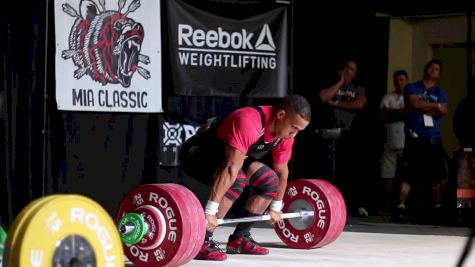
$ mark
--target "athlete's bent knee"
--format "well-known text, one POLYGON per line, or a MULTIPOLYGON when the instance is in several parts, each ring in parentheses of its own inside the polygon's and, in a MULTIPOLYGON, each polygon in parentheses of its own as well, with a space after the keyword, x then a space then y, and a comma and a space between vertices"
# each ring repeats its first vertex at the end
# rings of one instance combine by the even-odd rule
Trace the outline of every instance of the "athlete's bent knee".
POLYGON ((263 165, 251 176, 250 181, 250 185, 257 189, 258 195, 264 198, 268 199, 273 198, 277 193, 279 186, 280 181, 277 174, 269 166, 263 165))

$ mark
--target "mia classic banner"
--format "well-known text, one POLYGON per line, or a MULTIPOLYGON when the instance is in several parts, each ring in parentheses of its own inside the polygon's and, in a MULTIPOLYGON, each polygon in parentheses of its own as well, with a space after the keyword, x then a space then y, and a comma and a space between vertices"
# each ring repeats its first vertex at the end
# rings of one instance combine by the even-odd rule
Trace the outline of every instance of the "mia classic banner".
POLYGON ((167 6, 168 20, 169 45, 174 88, 176 94, 191 96, 221 96, 270 97, 284 97, 287 93, 288 78, 287 73, 287 60, 288 48, 287 41, 287 14, 286 7, 280 7, 246 19, 236 20, 223 17, 205 11, 178 0, 171 0, 166 2, 167 6))
POLYGON ((59 110, 89 111, 136 112, 162 112, 161 44, 160 1, 134 0, 54 0, 56 52, 55 59, 56 99, 59 110))

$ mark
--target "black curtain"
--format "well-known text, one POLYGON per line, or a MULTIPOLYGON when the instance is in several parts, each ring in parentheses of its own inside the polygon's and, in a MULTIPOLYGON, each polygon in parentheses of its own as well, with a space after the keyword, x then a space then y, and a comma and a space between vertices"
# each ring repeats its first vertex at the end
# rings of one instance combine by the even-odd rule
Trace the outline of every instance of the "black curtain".
POLYGON ((55 45, 53 0, 36 0, 4 6, 10 9, 2 9, 1 36, 1 54, 5 64, 1 64, 3 106, 1 119, 2 143, 2 168, 0 189, 1 221, 8 226, 17 214, 32 200, 49 194, 60 193, 75 193, 87 196, 97 201, 115 218, 120 201, 127 191, 142 183, 157 182, 157 152, 158 114, 95 113, 91 112, 65 112, 57 110, 55 98, 55 80, 54 67, 55 45))
MULTIPOLYGON (((179 180, 177 172, 158 165, 159 114, 75 112, 57 111, 55 96, 55 71, 54 0, 35 0, 27 2, 14 2, 1 9, 1 51, 5 64, 1 64, 3 106, 0 127, 3 138, 0 144, 2 149, 0 183, 1 221, 8 226, 23 207, 36 198, 55 193, 75 193, 85 195, 97 201, 114 217, 123 196, 132 188, 142 183, 175 182, 179 180)), ((161 0, 162 24, 163 107, 165 111, 183 111, 180 115, 190 117, 224 116, 236 107, 253 103, 269 103, 267 99, 183 98, 173 94, 167 47, 165 0, 161 0), (196 105, 198 109, 187 105, 196 105)), ((247 16, 261 12, 277 4, 273 1, 210 1, 200 2, 200 8, 232 17, 247 16)))
POLYGON ((43 126, 44 122, 43 113, 44 53, 44 41, 41 37, 45 35, 44 18, 45 4, 42 0, 20 6, 15 4, 2 6, 1 23, 1 53, 4 64, 1 64, 2 95, 3 99, 2 112, 2 163, 0 202, 1 200, 1 221, 8 225, 15 214, 31 200, 43 195, 43 126))
POLYGON ((332 168, 330 141, 324 140, 315 134, 315 128, 331 128, 329 119, 332 115, 330 109, 317 100, 317 92, 336 83, 339 79, 338 70, 346 60, 350 58, 356 60, 358 67, 357 77, 355 83, 365 88, 368 100, 366 108, 355 120, 361 142, 365 146, 365 150, 361 151, 361 157, 367 177, 379 178, 379 158, 384 140, 384 129, 379 118, 379 106, 382 96, 386 93, 388 64, 387 60, 389 37, 389 17, 375 17, 374 13, 356 6, 348 6, 344 10, 340 7, 331 7, 317 10, 311 9, 303 2, 296 1, 294 7, 294 62, 293 66, 294 86, 294 92, 304 95, 308 98, 312 106, 312 119, 311 126, 297 136, 293 165, 293 178, 309 178, 316 177, 330 180, 332 168))
MULTIPOLYGON (((157 141, 159 137, 158 114, 95 113, 91 112, 65 112, 57 110, 55 99, 54 57, 55 49, 53 0, 35 0, 27 2, 15 2, 1 8, 1 54, 5 64, 0 64, 3 83, 1 87, 3 100, 0 128, 3 137, 1 142, 2 154, 0 182, 1 221, 8 225, 23 207, 32 200, 48 194, 67 192, 84 194, 98 201, 114 217, 122 196, 133 187, 142 183, 172 181, 175 174, 164 171, 157 164, 157 141)), ((333 13, 328 10, 311 8, 302 1, 288 6, 295 10, 289 12, 290 33, 292 37, 289 72, 291 76, 289 88, 296 93, 306 94, 308 90, 325 86, 335 72, 337 60, 348 54, 360 57, 359 64, 358 82, 366 88, 370 99, 370 107, 377 107, 376 101, 382 95, 386 85, 387 32, 388 22, 373 21, 365 16, 359 16, 356 21, 344 16, 321 17, 322 12, 333 13), (310 43, 309 35, 315 35, 318 41, 310 43)), ((166 111, 184 111, 183 117, 223 115, 215 113, 229 113, 235 107, 251 104, 273 104, 277 99, 230 99, 208 98, 184 99, 173 94, 168 56, 166 31, 162 31, 163 69, 163 106, 166 111), (186 103, 196 103, 200 108, 196 110, 197 114, 192 114, 186 103), (233 106, 225 105, 231 102, 233 106)), ((210 0, 200 2, 200 7, 234 17, 244 16, 260 12, 273 5, 276 1, 217 1, 210 0)), ((163 5, 165 0, 161 0, 163 29, 167 28, 163 5)), ((196 1, 186 1, 196 6, 196 1)), ((309 166, 315 166, 311 160, 309 166)))

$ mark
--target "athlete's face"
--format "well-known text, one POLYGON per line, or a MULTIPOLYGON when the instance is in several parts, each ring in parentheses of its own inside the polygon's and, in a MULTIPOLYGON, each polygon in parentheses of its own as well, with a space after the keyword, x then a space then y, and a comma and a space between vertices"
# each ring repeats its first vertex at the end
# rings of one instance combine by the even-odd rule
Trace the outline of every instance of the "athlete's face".
POLYGON ((287 112, 283 110, 279 110, 277 113, 276 134, 276 137, 286 139, 295 137, 298 132, 305 129, 310 122, 307 121, 299 115, 291 112, 287 112))

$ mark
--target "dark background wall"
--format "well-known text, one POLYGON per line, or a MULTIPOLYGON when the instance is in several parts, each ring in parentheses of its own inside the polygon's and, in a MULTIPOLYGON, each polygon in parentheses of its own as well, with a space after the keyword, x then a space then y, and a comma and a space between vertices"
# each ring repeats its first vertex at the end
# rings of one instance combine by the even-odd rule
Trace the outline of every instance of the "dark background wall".
POLYGON ((355 83, 365 88, 368 99, 368 103, 363 113, 358 115, 357 122, 362 133, 361 140, 368 147, 367 154, 360 155, 368 158, 367 162, 370 170, 369 176, 377 176, 378 160, 382 142, 382 126, 379 120, 379 101, 386 92, 386 87, 389 29, 389 17, 377 17, 369 10, 362 10, 362 7, 350 6, 346 9, 330 7, 317 15, 303 3, 296 2, 294 6, 294 22, 293 31, 294 37, 293 60, 293 84, 294 92, 307 96, 312 103, 313 113, 311 126, 297 138, 301 140, 296 144, 304 150, 298 150, 293 166, 295 178, 313 177, 328 178, 331 174, 331 163, 329 159, 329 142, 320 139, 314 132, 314 128, 328 128, 332 126, 328 120, 331 115, 330 110, 318 102, 316 94, 320 89, 334 85, 339 78, 338 71, 348 58, 356 60, 358 67, 357 77, 355 83))
MULTIPOLYGON (((57 111, 54 96, 54 57, 55 53, 53 1, 37 1, 11 5, 1 10, 1 53, 3 61, 0 73, 2 82, 1 91, 4 101, 1 119, 2 140, 1 145, 2 150, 0 182, 0 220, 8 225, 23 207, 32 200, 48 194, 65 192, 84 194, 96 200, 114 217, 122 196, 130 189, 142 183, 165 182, 180 182, 192 184, 202 194, 206 194, 207 188, 181 175, 178 168, 158 166, 159 114, 141 114, 74 112, 57 111)), ((290 13, 291 63, 289 67, 290 91, 312 97, 312 92, 336 82, 337 70, 344 59, 351 56, 357 60, 359 67, 357 82, 367 89, 369 104, 361 127, 367 127, 364 141, 368 146, 368 165, 374 166, 380 144, 377 138, 379 129, 376 110, 380 98, 386 90, 386 77, 389 21, 384 18, 374 18, 374 11, 350 7, 344 10, 340 7, 315 10, 309 1, 295 1, 295 5, 289 5, 290 13)), ((206 117, 228 113, 234 108, 252 103, 263 104, 275 102, 275 99, 253 99, 193 98, 174 96, 170 74, 164 66, 163 85, 165 110, 176 112, 189 117, 206 117)), ((201 8, 235 18, 252 15, 275 5, 274 1, 210 1, 200 1, 201 8)), ((328 176, 328 162, 324 161, 328 154, 324 147, 317 147, 298 164, 292 164, 295 176, 328 176)), ((316 105, 314 119, 316 124, 325 120, 325 111, 316 105)), ((162 46, 164 54, 163 64, 167 63, 166 46, 162 46)), ((164 30, 163 40, 166 45, 167 37, 164 30)), ((166 13, 162 21, 166 28, 166 13)))

